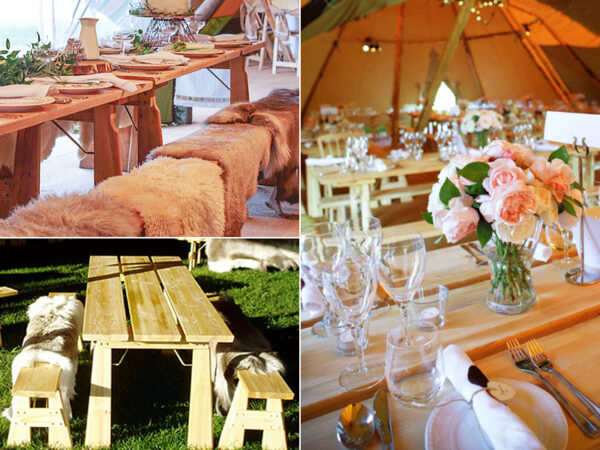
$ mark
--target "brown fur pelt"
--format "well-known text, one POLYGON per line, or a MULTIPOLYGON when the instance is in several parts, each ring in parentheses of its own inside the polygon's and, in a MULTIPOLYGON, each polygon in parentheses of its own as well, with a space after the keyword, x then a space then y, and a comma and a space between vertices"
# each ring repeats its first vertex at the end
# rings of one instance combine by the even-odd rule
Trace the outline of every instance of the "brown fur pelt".
POLYGON ((163 157, 151 161, 125 175, 110 178, 98 185, 97 190, 117 200, 138 213, 144 222, 145 236, 223 236, 225 223, 224 212, 224 191, 220 167, 214 163, 197 159, 178 159, 163 157))
POLYGON ((270 343, 250 321, 231 297, 223 296, 212 303, 219 313, 235 337, 233 343, 219 343, 216 347, 216 360, 213 381, 215 404, 215 408, 220 415, 224 415, 229 410, 237 382, 237 370, 248 370, 258 373, 280 372, 283 376, 285 368, 277 353, 272 351, 270 343))
POLYGON ((259 170, 267 165, 269 160, 270 136, 267 130, 263 128, 242 124, 219 125, 214 124, 177 141, 155 149, 150 153, 149 158, 164 156, 180 159, 185 158, 198 158, 203 160, 216 162, 222 168, 222 177, 225 190, 225 236, 240 236, 242 227, 248 216, 246 200, 256 194, 258 174, 259 170))
POLYGON ((26 205, 15 209, 7 219, 0 221, 0 236, 5 237, 110 237, 141 236, 142 230, 142 221, 136 212, 129 209, 120 202, 98 192, 92 191, 85 194, 71 194, 64 196, 53 195, 40 199, 33 200, 26 205))
POLYGON ((282 214, 280 202, 286 200, 294 203, 298 201, 299 188, 298 177, 293 175, 297 173, 299 166, 299 90, 278 89, 271 92, 269 96, 252 103, 238 103, 225 108, 206 120, 210 123, 230 124, 235 123, 245 123, 266 128, 272 136, 269 163, 264 172, 265 179, 275 175, 277 191, 276 197, 281 215, 282 214))

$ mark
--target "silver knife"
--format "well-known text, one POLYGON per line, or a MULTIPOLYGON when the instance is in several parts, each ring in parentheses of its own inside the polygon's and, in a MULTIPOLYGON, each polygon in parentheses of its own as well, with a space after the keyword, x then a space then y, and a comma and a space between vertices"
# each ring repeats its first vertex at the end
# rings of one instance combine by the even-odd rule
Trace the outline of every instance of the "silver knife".
POLYGON ((377 431, 378 432, 383 449, 390 450, 394 450, 394 445, 391 422, 391 418, 389 412, 386 391, 383 389, 379 389, 376 393, 373 399, 373 410, 375 413, 375 423, 377 431))

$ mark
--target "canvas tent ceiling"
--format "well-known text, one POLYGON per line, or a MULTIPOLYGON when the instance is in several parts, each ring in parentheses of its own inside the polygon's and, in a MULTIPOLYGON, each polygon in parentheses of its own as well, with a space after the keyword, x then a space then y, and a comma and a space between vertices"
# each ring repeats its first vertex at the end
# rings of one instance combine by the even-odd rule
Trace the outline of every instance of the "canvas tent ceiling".
MULTIPOLYGON (((315 109, 321 104, 351 103, 384 111, 391 108, 397 5, 385 7, 365 17, 350 21, 335 22, 342 25, 302 42, 302 100, 304 109, 315 109), (382 52, 366 53, 361 50, 363 42, 368 36, 384 47, 382 52), (326 67, 317 83, 322 67, 326 67), (337 46, 332 50, 333 43, 337 40, 337 46), (312 93, 310 104, 306 101, 312 93)), ((503 13, 496 6, 482 9, 483 21, 479 22, 472 16, 469 20, 461 42, 445 75, 445 81, 461 98, 474 99, 484 95, 490 99, 511 99, 530 94, 552 105, 559 97, 525 48, 503 13)), ((600 100, 600 33, 600 6, 598 0, 584 1, 580 0, 562 1, 559 10, 553 0, 505 0, 507 10, 520 24, 527 24, 531 32, 530 38, 541 47, 572 93, 585 93, 588 99, 600 100), (595 81, 557 40, 557 36, 573 51, 595 76, 595 81), (597 20, 581 20, 583 10, 597 20), (597 8, 588 8, 592 2, 597 8)), ((403 14, 400 103, 414 103, 425 91, 428 81, 432 76, 456 17, 457 5, 443 5, 442 0, 406 0, 402 2, 403 14)), ((345 3, 354 4, 356 0, 339 0, 330 9, 343 7, 345 3)), ((303 39, 306 30, 328 13, 327 9, 318 19, 303 28, 303 39)))

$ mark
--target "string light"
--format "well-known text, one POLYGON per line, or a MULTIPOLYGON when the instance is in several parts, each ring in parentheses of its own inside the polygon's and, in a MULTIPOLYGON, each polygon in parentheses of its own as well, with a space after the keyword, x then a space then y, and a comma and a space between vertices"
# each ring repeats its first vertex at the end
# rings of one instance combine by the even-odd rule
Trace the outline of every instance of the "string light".
POLYGON ((364 40, 362 47, 363 52, 367 53, 368 52, 380 52, 383 50, 381 46, 376 42, 374 41, 369 37, 364 40))
MULTIPOLYGON (((470 9, 471 13, 476 14, 476 20, 480 22, 483 21, 484 24, 488 25, 488 20, 484 20, 481 14, 481 10, 488 7, 498 6, 499 7, 504 7, 503 0, 484 0, 480 1, 478 0, 470 9)), ((444 6, 456 2, 461 8, 464 4, 464 0, 443 0, 444 6)))

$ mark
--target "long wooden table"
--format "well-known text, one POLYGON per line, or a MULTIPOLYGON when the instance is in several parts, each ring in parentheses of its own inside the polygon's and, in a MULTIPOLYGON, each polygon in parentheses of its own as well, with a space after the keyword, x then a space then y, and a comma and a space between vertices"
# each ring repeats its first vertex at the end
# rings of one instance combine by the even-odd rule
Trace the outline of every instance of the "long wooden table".
POLYGON ((85 445, 91 447, 109 446, 111 439, 111 354, 113 349, 143 349, 192 350, 192 359, 188 440, 188 447, 213 448, 212 420, 213 412, 210 347, 220 342, 232 342, 234 337, 216 310, 178 257, 102 256, 90 256, 83 330, 82 335, 84 340, 92 342, 93 354, 90 397, 88 411, 85 445), (123 294, 122 280, 125 286, 126 299, 123 294))
MULTIPOLYGON (((588 356, 589 347, 595 345, 581 338, 580 329, 597 334, 600 310, 600 286, 575 286, 565 282, 561 272, 549 263, 531 269, 539 303, 529 312, 513 316, 499 315, 488 310, 485 305, 489 280, 481 281, 480 276, 486 276, 480 271, 488 267, 478 268, 472 262, 474 269, 470 275, 464 271, 463 262, 455 259, 463 252, 456 247, 440 250, 446 252, 446 285, 450 287, 446 325, 439 331, 444 345, 452 343, 459 345, 474 360, 482 360, 481 368, 491 377, 497 376, 534 381, 532 377, 520 373, 514 368, 505 350, 505 339, 516 336, 521 342, 531 338, 539 338, 545 350, 550 353, 558 367, 576 382, 578 371, 592 372, 577 384, 583 389, 591 383, 594 387, 588 393, 598 400, 600 396, 600 386, 597 382, 599 368, 585 365, 582 360, 592 360, 593 356, 588 356), (562 351, 555 351, 548 343, 561 341, 572 343, 562 346, 562 351), (452 286, 452 276, 458 285, 452 286)), ((339 386, 338 377, 342 368, 355 361, 334 354, 332 345, 312 336, 309 328, 301 331, 302 384, 301 407, 303 448, 333 448, 335 441, 335 424, 343 407, 350 402, 368 400, 377 388, 384 386, 384 382, 365 392, 358 393, 345 391, 339 386)), ((400 448, 422 448, 426 421, 431 411, 405 408, 391 401, 396 446, 400 448)), ((366 353, 367 358, 385 358, 385 334, 401 320, 399 310, 394 306, 390 312, 371 321, 369 346, 366 353)), ((600 448, 600 442, 587 440, 568 417, 570 433, 569 448, 600 448)), ((429 259, 435 262, 436 258, 428 258, 427 274, 435 274, 439 267, 430 272, 429 259)), ((424 282, 438 282, 427 275, 424 282)), ((595 349, 594 355, 600 356, 600 349, 595 349)))
POLYGON ((122 78, 131 79, 138 83, 138 91, 131 93, 115 88, 106 89, 97 94, 79 95, 58 94, 54 97, 69 97, 73 102, 66 104, 51 104, 29 112, 9 113, 0 113, 0 136, 14 132, 18 132, 13 169, 7 166, 0 167, 0 217, 6 217, 12 209, 28 202, 39 195, 41 158, 40 151, 41 136, 40 125, 51 120, 70 120, 90 122, 94 123, 94 184, 100 183, 104 179, 122 174, 121 155, 118 130, 116 124, 116 105, 135 106, 137 113, 133 120, 138 131, 137 140, 138 161, 143 162, 152 149, 162 145, 161 119, 155 96, 156 89, 176 78, 203 69, 213 67, 227 68, 231 70, 230 102, 249 101, 248 85, 244 57, 261 49, 266 43, 260 42, 229 51, 212 58, 191 59, 187 65, 174 67, 166 70, 149 72, 138 71, 132 72, 115 71, 114 74, 122 78))

